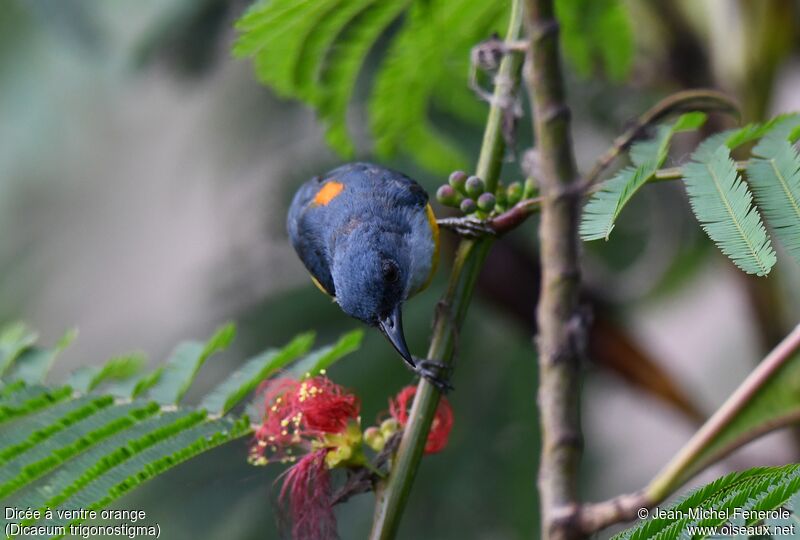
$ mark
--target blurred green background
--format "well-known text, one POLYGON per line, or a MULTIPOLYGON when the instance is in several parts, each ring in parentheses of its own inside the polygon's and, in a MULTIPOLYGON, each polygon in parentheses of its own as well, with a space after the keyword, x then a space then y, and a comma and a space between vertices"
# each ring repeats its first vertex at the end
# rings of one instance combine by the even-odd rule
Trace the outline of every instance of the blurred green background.
MULTIPOLYGON (((247 356, 310 328, 318 331, 320 344, 357 325, 312 286, 288 243, 283 227, 287 203, 297 185, 341 162, 327 147, 313 113, 299 103, 279 99, 256 81, 250 61, 232 59, 233 23, 249 5, 240 0, 3 0, 0 25, 0 321, 24 318, 51 343, 67 328, 77 325, 81 334, 51 375, 56 380, 77 366, 100 362, 117 353, 141 349, 155 365, 183 338, 202 338, 225 319, 240 325, 234 348, 208 363, 188 400, 196 399, 247 356)), ((687 403, 709 414, 739 382, 771 343, 800 317, 800 271, 786 256, 767 280, 746 279, 715 251, 692 218, 680 185, 651 186, 623 215, 612 241, 586 246, 586 297, 595 314, 594 362, 587 365, 583 420, 586 436, 583 494, 592 500, 641 487, 693 432, 697 419, 687 412, 687 403), (667 384, 679 388, 680 399, 657 394, 667 384)), ((536 368, 531 339, 537 275, 534 220, 494 246, 460 342, 452 401, 457 419, 448 450, 423 461, 401 529, 401 538, 536 538, 536 368)), ((631 24, 633 43, 631 71, 611 81, 600 68, 569 65, 569 81, 578 161, 585 170, 627 122, 668 92, 695 86, 713 86, 737 96, 749 121, 800 108, 797 2, 682 1, 623 2, 631 24)), ((182 465, 119 501, 116 507, 144 509, 166 539, 257 539, 278 537, 271 502, 279 469, 247 466, 247 441, 238 441, 182 465)), ((411 376, 381 336, 372 330, 361 350, 332 369, 331 377, 360 394, 365 420, 375 417, 411 376)), ((434 307, 446 278, 453 239, 447 233, 442 268, 430 289, 408 304, 404 321, 412 352, 425 351, 434 307)), ((800 438, 785 433, 771 436, 708 472, 710 477, 732 467, 797 461, 800 438)), ((349 112, 361 158, 371 158, 363 101, 385 41, 369 59, 349 112)), ((372 495, 362 495, 337 509, 341 538, 363 538, 371 523, 372 495)), ((439 116, 437 126, 469 152, 479 148, 481 125, 439 116)), ((431 192, 445 179, 402 156, 383 162, 413 175, 431 192)), ((518 158, 531 141, 524 121, 503 175, 506 181, 519 179, 518 158)), ((695 143, 688 137, 673 160, 685 159, 695 143)))

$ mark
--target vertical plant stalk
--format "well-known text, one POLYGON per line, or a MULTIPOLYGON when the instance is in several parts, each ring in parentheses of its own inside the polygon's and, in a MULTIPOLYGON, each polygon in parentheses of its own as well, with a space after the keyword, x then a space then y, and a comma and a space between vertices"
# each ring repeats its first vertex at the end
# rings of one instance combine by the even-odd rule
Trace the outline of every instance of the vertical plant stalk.
MULTIPOLYGON (((416 394, 388 480, 377 488, 373 526, 370 538, 374 540, 387 540, 395 537, 414 480, 440 397, 439 392, 424 378, 419 382, 416 394)), ((448 364, 452 363, 459 330, 464 320, 478 275, 492 242, 490 237, 478 240, 462 240, 458 246, 446 293, 439 303, 435 317, 432 337, 426 358, 448 364)), ((511 52, 503 58, 498 71, 476 171, 476 175, 483 179, 488 191, 495 191, 506 145, 502 135, 505 107, 511 106, 519 83, 523 55, 519 52, 511 52)), ((508 29, 505 40, 507 44, 516 42, 522 34, 522 0, 513 0, 508 29)))
POLYGON ((566 104, 558 41, 558 23, 555 17, 553 0, 527 0, 526 23, 530 44, 530 57, 525 69, 528 88, 534 112, 534 131, 540 167, 541 217, 539 232, 542 281, 538 309, 539 388, 538 397, 542 443, 538 483, 541 500, 543 539, 554 540, 581 538, 577 486, 577 476, 583 442, 579 416, 580 366, 585 343, 585 324, 579 308, 580 273, 578 228, 581 200, 580 180, 575 163, 570 132, 570 111, 566 104))

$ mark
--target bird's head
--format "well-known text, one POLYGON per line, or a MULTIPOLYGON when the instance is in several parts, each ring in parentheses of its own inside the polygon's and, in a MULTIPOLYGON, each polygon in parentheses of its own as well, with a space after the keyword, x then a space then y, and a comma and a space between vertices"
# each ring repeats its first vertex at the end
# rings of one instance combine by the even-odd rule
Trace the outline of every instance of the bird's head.
POLYGON ((336 292, 336 301, 345 313, 381 330, 403 359, 413 367, 415 363, 408 349, 403 332, 401 308, 410 288, 410 254, 401 234, 383 231, 359 230, 349 234, 340 249, 336 249, 331 272, 336 292))

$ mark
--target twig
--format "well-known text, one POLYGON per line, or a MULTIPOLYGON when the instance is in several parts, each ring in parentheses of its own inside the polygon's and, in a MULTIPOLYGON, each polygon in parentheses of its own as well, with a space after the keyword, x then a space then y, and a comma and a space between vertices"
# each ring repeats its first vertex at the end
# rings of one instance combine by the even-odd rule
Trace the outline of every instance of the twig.
POLYGON ((580 526, 584 533, 591 534, 612 524, 635 519, 639 510, 651 508, 665 499, 693 475, 750 441, 768 432, 791 424, 800 420, 800 411, 795 410, 769 422, 764 422, 744 435, 728 442, 712 452, 706 453, 717 438, 751 400, 800 349, 800 325, 798 325, 758 366, 729 398, 672 460, 644 489, 634 494, 622 495, 603 502, 582 505, 580 513, 580 526))
MULTIPOLYGON (((540 211, 542 196, 521 201, 506 211, 485 220, 474 220, 474 232, 473 237, 479 237, 488 235, 495 236, 501 236, 515 229, 523 223, 532 215, 540 211)), ((682 167, 671 167, 657 170, 646 182, 659 182, 679 180, 683 178, 682 167)), ((441 227, 459 231, 463 228, 465 218, 445 218, 437 221, 441 227)), ((582 196, 587 197, 603 188, 604 182, 600 182, 592 185, 582 196)), ((746 171, 748 165, 748 161, 737 161, 736 165, 738 172, 742 173, 746 171)))
MULTIPOLYGON (((370 539, 375 540, 388 540, 396 536, 402 514, 414 480, 440 396, 432 384, 423 378, 419 383, 406 426, 387 483, 377 486, 375 512, 370 539)), ((427 358, 447 364, 452 363, 458 329, 464 319, 478 275, 492 242, 490 238, 479 240, 462 239, 457 250, 446 292, 440 303, 443 309, 437 309, 427 358)), ((502 131, 505 112, 500 104, 509 103, 518 85, 522 54, 513 52, 506 55, 501 62, 476 170, 476 175, 483 179, 489 191, 495 190, 503 160, 505 146, 502 131)), ((522 0, 513 0, 506 41, 515 43, 521 35, 522 0)))
POLYGON ((558 23, 555 17, 553 0, 528 0, 526 20, 531 52, 526 69, 527 83, 534 111, 534 131, 541 168, 540 185, 542 195, 539 233, 541 264, 541 292, 537 310, 539 362, 539 387, 538 398, 542 443, 538 482, 541 504, 543 538, 547 540, 570 540, 584 537, 580 528, 577 477, 583 442, 579 417, 580 367, 586 340, 584 319, 579 306, 580 273, 578 225, 582 195, 575 187, 580 184, 570 134, 570 112, 566 103, 558 40, 558 23))
POLYGON ((711 111, 715 110, 739 115, 738 105, 725 94, 712 90, 704 90, 688 90, 675 93, 662 100, 638 118, 634 124, 620 136, 615 139, 612 145, 597 161, 593 167, 585 177, 584 183, 587 188, 597 182, 602 174, 619 155, 628 148, 633 141, 640 137, 648 128, 666 117, 677 113, 695 110, 711 111))
MULTIPOLYGON (((734 445, 727 445, 702 459, 702 454, 708 449, 716 438, 737 416, 742 409, 782 366, 800 350, 800 324, 777 346, 770 353, 745 380, 739 387, 673 459, 650 483, 645 491, 650 500, 661 500, 670 494, 679 486, 700 470, 753 438, 739 438, 734 445)), ((771 424, 769 429, 776 429, 779 425, 771 424)))

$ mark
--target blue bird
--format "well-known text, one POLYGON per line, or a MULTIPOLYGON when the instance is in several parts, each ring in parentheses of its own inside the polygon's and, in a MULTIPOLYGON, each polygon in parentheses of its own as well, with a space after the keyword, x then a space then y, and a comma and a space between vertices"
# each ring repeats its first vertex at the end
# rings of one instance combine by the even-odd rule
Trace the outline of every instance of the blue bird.
POLYGON ((295 194, 288 213, 287 226, 291 243, 319 289, 333 298, 345 313, 373 327, 378 327, 412 370, 430 380, 441 389, 449 388, 449 384, 438 376, 440 364, 414 358, 409 351, 402 328, 402 305, 409 298, 427 287, 436 271, 439 255, 439 229, 425 190, 416 182, 403 174, 368 163, 351 163, 305 182, 295 194))

